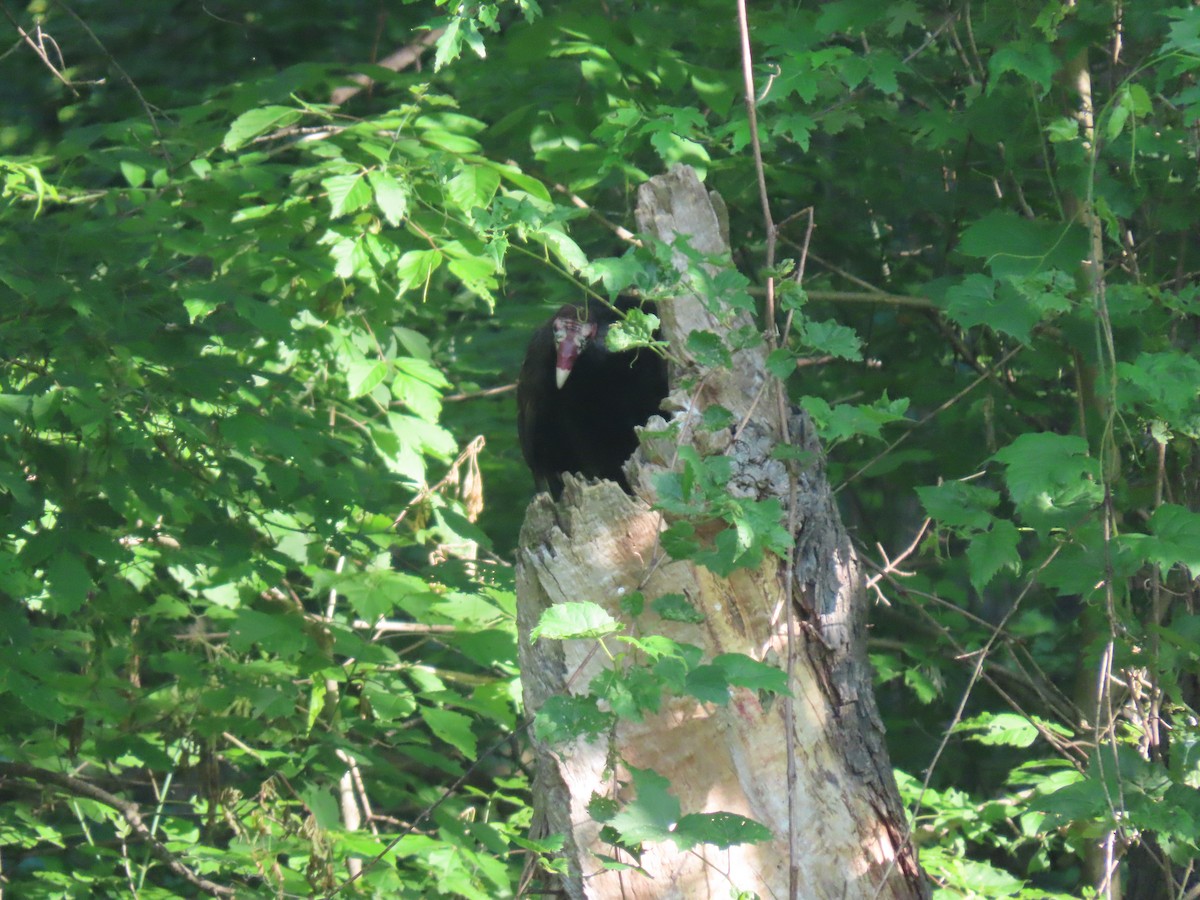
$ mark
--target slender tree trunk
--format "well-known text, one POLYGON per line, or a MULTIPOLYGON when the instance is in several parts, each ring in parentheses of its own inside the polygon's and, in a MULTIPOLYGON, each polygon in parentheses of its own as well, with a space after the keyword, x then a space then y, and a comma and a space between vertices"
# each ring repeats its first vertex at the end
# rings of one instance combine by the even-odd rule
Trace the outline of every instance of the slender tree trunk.
MULTIPOLYGON (((781 411, 780 396, 766 379, 762 349, 738 351, 732 366, 707 372, 683 351, 688 333, 699 330, 725 333, 750 319, 718 320, 692 295, 659 304, 664 331, 682 361, 672 372, 674 420, 682 425, 681 439, 651 433, 627 468, 638 498, 629 497, 613 482, 583 483, 568 476, 560 503, 540 494, 529 507, 518 553, 518 619, 526 706, 534 713, 554 694, 585 693, 592 679, 612 662, 592 641, 529 641, 529 633, 547 607, 564 601, 593 600, 621 619, 620 599, 639 589, 649 601, 665 593, 682 594, 706 617, 700 625, 668 621, 644 613, 640 627, 704 649, 707 656, 740 652, 788 671, 791 697, 783 698, 736 687, 725 706, 676 697, 643 721, 620 720, 612 735, 551 746, 537 744, 536 812, 546 832, 565 834, 563 892, 571 898, 726 898, 732 889, 774 899, 919 898, 929 895, 910 845, 877 714, 863 645, 864 611, 856 559, 840 521, 823 469, 818 443, 802 414, 781 411), (757 567, 739 569, 725 579, 692 562, 667 559, 659 544, 664 518, 645 502, 654 498, 652 477, 676 459, 677 440, 694 445, 701 454, 723 453, 733 461, 730 494, 780 500, 797 525, 792 561, 769 556, 757 567), (603 867, 600 855, 636 862, 605 845, 587 807, 594 795, 622 802, 632 799, 630 768, 651 769, 668 779, 684 813, 732 812, 754 819, 772 830, 772 840, 720 849, 706 844, 681 853, 671 841, 647 845, 638 863, 645 873, 603 867), (702 410, 722 404, 742 426, 713 433, 696 427, 702 410), (812 455, 793 475, 770 452, 785 437, 812 455)), ((683 166, 642 186, 637 216, 641 230, 668 243, 687 233, 692 248, 723 259, 729 256, 719 197, 708 195, 691 169, 683 166)), ((685 272, 689 262, 679 253, 675 263, 685 272)), ((663 424, 653 419, 647 430, 662 432, 663 424)))

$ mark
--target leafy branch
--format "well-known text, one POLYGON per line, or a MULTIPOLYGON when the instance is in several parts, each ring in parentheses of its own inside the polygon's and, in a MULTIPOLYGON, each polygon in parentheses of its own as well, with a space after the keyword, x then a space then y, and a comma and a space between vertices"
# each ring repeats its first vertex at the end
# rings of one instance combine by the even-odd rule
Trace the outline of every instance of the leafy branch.
POLYGON ((201 891, 212 896, 233 897, 237 892, 232 888, 215 883, 196 874, 165 846, 157 840, 143 820, 137 804, 127 801, 80 778, 24 763, 0 761, 0 777, 21 778, 44 786, 56 788, 71 795, 94 800, 118 812, 159 861, 163 863, 173 872, 201 891))

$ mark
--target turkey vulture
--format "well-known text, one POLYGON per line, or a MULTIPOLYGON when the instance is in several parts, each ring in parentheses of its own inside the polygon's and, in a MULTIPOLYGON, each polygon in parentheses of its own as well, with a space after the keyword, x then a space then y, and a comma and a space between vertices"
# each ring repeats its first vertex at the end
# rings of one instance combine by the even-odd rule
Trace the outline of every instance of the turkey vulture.
MULTIPOLYGON (((632 492, 621 467, 638 445, 635 429, 657 412, 668 390, 666 360, 646 348, 613 353, 606 347, 607 328, 621 317, 617 311, 597 301, 584 305, 566 304, 532 335, 518 380, 518 432, 523 454, 539 489, 548 489, 556 500, 562 493, 564 471, 618 482, 626 492, 632 492)), ((635 298, 621 297, 615 307, 623 312, 639 305, 635 298)), ((647 313, 655 312, 653 303, 642 306, 647 313)))

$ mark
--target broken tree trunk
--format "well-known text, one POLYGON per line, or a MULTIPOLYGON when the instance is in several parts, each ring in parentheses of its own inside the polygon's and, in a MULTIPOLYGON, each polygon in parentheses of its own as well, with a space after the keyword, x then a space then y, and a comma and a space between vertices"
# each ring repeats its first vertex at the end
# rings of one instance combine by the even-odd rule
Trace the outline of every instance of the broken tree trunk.
MULTIPOLYGON (((613 662, 593 641, 528 640, 543 611, 560 602, 590 600, 624 621, 620 599, 639 589, 648 602, 664 594, 683 594, 705 617, 699 624, 663 620, 646 611, 639 627, 704 649, 706 659, 737 652, 789 671, 790 698, 734 687, 724 706, 681 696, 665 699, 659 713, 639 721, 619 720, 611 734, 549 746, 536 742, 535 812, 545 833, 565 835, 563 893, 572 898, 687 898, 736 896, 736 892, 802 900, 926 898, 887 756, 863 647, 864 612, 857 565, 825 478, 818 443, 803 415, 790 410, 782 423, 779 396, 766 379, 762 348, 737 351, 730 366, 707 372, 682 350, 691 331, 723 333, 750 320, 719 321, 694 295, 658 304, 663 329, 679 362, 671 368, 676 436, 648 435, 627 468, 638 498, 631 498, 612 482, 586 483, 568 476, 560 503, 541 493, 529 506, 518 552, 517 586, 522 678, 526 707, 533 714, 554 694, 585 694, 594 677, 613 662), (724 453, 733 463, 729 493, 761 500, 773 497, 795 512, 795 546, 791 562, 768 555, 760 565, 720 577, 691 561, 672 561, 660 549, 663 514, 652 510, 654 474, 671 466, 676 442, 691 443, 702 454, 724 453), (634 797, 630 768, 649 769, 666 778, 683 814, 727 812, 751 818, 772 830, 772 840, 722 848, 706 843, 681 852, 670 840, 646 845, 639 861, 605 844, 587 806, 595 795, 624 804, 634 797), (793 476, 770 452, 785 437, 812 456, 793 476), (700 430, 697 418, 711 404, 723 405, 740 425, 717 432, 700 430), (644 870, 606 868, 600 857, 615 857, 644 870)), ((680 167, 640 188, 637 220, 642 231, 667 243, 686 234, 693 249, 723 259, 729 255, 719 197, 709 197, 691 168, 680 167)), ((681 252, 675 262, 682 272, 690 264, 681 252)), ((662 431, 666 424, 652 419, 647 431, 662 431)))

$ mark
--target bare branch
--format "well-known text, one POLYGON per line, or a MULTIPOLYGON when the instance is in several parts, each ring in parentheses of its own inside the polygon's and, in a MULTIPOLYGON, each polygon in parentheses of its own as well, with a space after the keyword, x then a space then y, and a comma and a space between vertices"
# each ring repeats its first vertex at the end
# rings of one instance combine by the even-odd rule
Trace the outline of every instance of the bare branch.
POLYGON ((634 234, 624 227, 605 218, 584 200, 565 186, 560 184, 555 184, 554 189, 567 195, 574 206, 588 212, 590 216, 606 227, 622 240, 636 246, 642 246, 642 242, 634 234))
POLYGON ((908 431, 903 434, 847 478, 835 489, 835 494, 860 477, 923 426, 958 402, 982 383, 990 379, 1024 348, 1022 344, 1012 349, 993 366, 956 394, 944 402, 921 419, 908 431))
MULTIPOLYGON (((374 65, 397 72, 414 64, 428 47, 437 41, 444 32, 443 28, 429 30, 412 43, 401 48, 374 65)), ((340 106, 364 90, 374 85, 374 80, 365 74, 356 74, 350 78, 356 85, 336 88, 331 94, 330 101, 334 106, 340 106)))
MULTIPOLYGON (((767 243, 766 265, 769 271, 773 268, 777 230, 772 218, 756 118, 756 95, 753 76, 753 65, 745 0, 738 0, 737 5, 745 101, 752 148, 767 243)), ((774 276, 768 274, 765 330, 769 344, 773 347, 777 331, 775 321, 774 276)))
POLYGON ((71 795, 88 798, 118 811, 133 830, 149 847, 152 854, 173 872, 197 888, 212 896, 231 897, 235 895, 234 889, 214 883, 198 875, 185 865, 161 843, 155 839, 141 817, 137 804, 125 800, 79 778, 27 764, 14 762, 0 762, 0 777, 19 778, 47 786, 54 786, 71 795))
MULTIPOLYGON (((49 58, 42 40, 35 41, 18 22, 4 3, 0 2, 0 9, 26 44, 33 50, 55 77, 71 91, 73 96, 78 97, 78 92, 49 58)), ((40 26, 37 31, 39 38, 42 37, 40 26)), ((61 65, 61 51, 59 55, 61 65)))
POLYGON ((83 29, 134 93, 142 106, 160 143, 160 152, 169 159, 167 150, 163 140, 163 136, 159 128, 155 110, 147 100, 131 77, 90 27, 84 19, 62 0, 56 0, 58 6, 74 19, 83 29))

